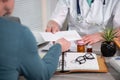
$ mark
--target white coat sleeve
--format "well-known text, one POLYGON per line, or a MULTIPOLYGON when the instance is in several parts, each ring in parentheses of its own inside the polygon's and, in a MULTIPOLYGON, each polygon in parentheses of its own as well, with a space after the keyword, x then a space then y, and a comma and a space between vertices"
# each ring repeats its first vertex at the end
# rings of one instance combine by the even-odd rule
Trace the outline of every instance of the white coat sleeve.
POLYGON ((61 28, 62 26, 62 25, 64 22, 66 18, 68 11, 68 6, 66 2, 66 0, 59 0, 57 3, 56 7, 53 13, 52 14, 51 18, 49 19, 52 20, 56 21, 59 25, 61 28))
POLYGON ((114 15, 113 21, 113 25, 115 28, 120 27, 120 1, 118 0, 118 2, 115 8, 114 9, 113 15, 114 15))

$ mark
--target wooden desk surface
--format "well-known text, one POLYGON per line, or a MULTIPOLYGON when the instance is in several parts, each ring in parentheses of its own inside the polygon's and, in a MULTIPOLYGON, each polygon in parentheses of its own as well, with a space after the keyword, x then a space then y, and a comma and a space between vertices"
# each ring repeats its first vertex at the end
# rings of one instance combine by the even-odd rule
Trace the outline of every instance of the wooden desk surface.
POLYGON ((119 49, 120 47, 120 40, 117 38, 115 38, 114 41, 116 44, 119 49))
MULTIPOLYGON (((49 80, 120 80, 120 76, 119 78, 120 73, 119 73, 113 68, 112 67, 109 63, 110 56, 109 58, 105 58, 106 64, 107 62, 108 72, 106 73, 82 73, 84 72, 78 73, 73 73, 65 74, 53 75, 53 77, 49 80)), ((98 47, 93 48, 95 49, 93 50, 98 54, 100 54, 100 44, 99 45, 98 43, 94 45, 98 47)), ((19 80, 26 80, 22 77, 21 76, 19 80)), ((41 52, 40 48, 39 50, 38 50, 40 54, 41 52)))
MULTIPOLYGON (((105 73, 81 73, 83 72, 79 73, 71 73, 67 74, 65 73, 57 75, 55 75, 49 80, 120 80, 120 76, 119 78, 120 72, 119 74, 116 70, 115 72, 115 68, 114 70, 109 63, 110 62, 107 62, 107 65, 109 72, 105 73)), ((107 60, 108 61, 108 58, 106 58, 107 60)))
MULTIPOLYGON (((116 70, 112 68, 109 63, 107 64, 109 72, 105 73, 75 73, 65 74, 53 75, 53 77, 49 80, 120 80, 120 76, 119 78, 120 73, 119 73, 116 71, 114 71, 116 70)), ((19 80, 25 80, 25 79, 22 75, 19 80)))
MULTIPOLYGON (((107 57, 105 57, 105 60, 107 64, 108 70, 108 72, 106 73, 81 73, 83 72, 79 73, 75 73, 65 74, 55 75, 49 80, 120 80, 120 76, 119 78, 120 73, 119 73, 113 68, 112 67, 109 63, 110 56, 109 58, 107 57)), ((100 51, 100 45, 101 43, 100 42, 95 44, 94 43, 93 48, 94 52, 99 55, 101 54, 100 51)))

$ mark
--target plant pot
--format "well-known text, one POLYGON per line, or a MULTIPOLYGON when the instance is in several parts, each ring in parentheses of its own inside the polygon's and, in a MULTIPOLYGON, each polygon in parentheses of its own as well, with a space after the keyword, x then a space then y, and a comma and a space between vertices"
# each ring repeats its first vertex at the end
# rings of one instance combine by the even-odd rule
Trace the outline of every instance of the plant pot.
POLYGON ((101 43, 101 51, 103 56, 106 57, 110 57, 114 56, 114 55, 116 52, 116 46, 114 42, 109 42, 105 41, 101 43))

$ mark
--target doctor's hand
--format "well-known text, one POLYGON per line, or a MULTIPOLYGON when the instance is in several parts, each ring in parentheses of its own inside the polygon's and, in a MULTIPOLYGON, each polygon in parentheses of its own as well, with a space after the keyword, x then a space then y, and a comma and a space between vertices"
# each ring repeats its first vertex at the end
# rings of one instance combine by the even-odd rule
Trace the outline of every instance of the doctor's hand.
POLYGON ((115 32, 118 32, 115 34, 116 38, 118 38, 120 41, 120 27, 118 28, 117 29, 116 27, 115 32))
POLYGON ((93 44, 102 40, 103 40, 102 36, 100 35, 103 33, 93 33, 95 34, 90 34, 83 36, 82 40, 83 40, 85 44, 93 44))
POLYGON ((56 22, 52 20, 50 20, 47 25, 46 32, 50 32, 55 33, 59 31, 60 29, 59 28, 59 24, 56 22))
POLYGON ((71 43, 65 39, 63 38, 59 39, 55 42, 58 43, 61 45, 62 51, 63 52, 68 51, 70 47, 71 43))

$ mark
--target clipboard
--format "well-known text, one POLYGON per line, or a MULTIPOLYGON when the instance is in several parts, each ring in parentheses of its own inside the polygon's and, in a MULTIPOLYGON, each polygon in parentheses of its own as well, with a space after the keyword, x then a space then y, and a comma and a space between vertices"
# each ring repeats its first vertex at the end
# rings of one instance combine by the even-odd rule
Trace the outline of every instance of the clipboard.
POLYGON ((64 69, 64 64, 65 66, 64 61, 64 52, 62 55, 62 67, 61 71, 56 71, 56 75, 58 73, 69 73, 82 72, 95 72, 104 73, 108 72, 108 69, 106 64, 105 61, 104 57, 100 56, 97 56, 98 66, 99 66, 99 70, 84 70, 80 69, 76 70, 78 69, 66 71, 64 69))

